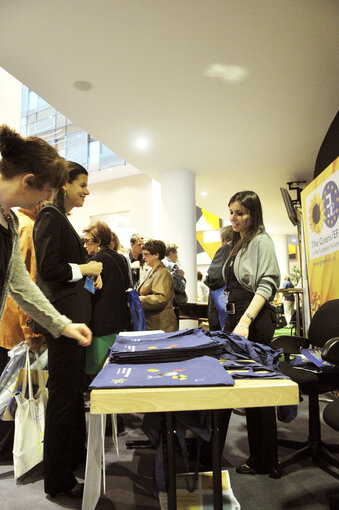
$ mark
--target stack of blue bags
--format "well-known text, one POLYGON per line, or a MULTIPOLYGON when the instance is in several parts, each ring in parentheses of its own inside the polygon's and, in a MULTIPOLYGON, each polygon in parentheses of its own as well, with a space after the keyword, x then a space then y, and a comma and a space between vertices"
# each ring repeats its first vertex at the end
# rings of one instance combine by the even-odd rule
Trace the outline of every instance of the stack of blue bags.
POLYGON ((163 333, 138 336, 137 332, 133 337, 117 336, 114 344, 110 349, 109 361, 92 382, 90 388, 122 388, 145 387, 172 387, 234 385, 234 380, 225 370, 218 360, 223 351, 223 343, 218 340, 206 336, 201 328, 194 328, 171 333, 163 333))
POLYGON ((138 336, 138 334, 132 337, 117 336, 114 344, 110 349, 110 354, 109 358, 110 362, 121 363, 152 363, 155 359, 158 363, 170 361, 181 361, 200 356, 211 356, 218 359, 223 352, 223 342, 206 336, 201 328, 190 329, 182 330, 178 332, 154 334, 138 336))
POLYGON ((200 328, 180 330, 176 332, 144 335, 124 336, 118 335, 114 344, 110 349, 109 362, 92 382, 90 388, 152 387, 185 386, 234 385, 234 379, 226 370, 231 370, 235 378, 262 377, 279 378, 284 377, 279 370, 279 357, 282 351, 273 349, 263 344, 252 342, 241 336, 220 331, 214 332, 208 332, 200 328), (253 360, 255 363, 239 365, 240 360, 253 360), (236 366, 228 361, 218 361, 224 359, 238 361, 236 366), (262 374, 262 370, 267 370, 266 374, 262 374))

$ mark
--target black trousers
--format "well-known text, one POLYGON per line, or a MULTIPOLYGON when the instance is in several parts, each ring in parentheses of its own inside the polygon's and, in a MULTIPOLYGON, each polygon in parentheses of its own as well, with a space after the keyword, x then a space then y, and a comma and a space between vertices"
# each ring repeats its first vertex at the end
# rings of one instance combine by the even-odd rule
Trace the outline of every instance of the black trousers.
POLYGON ((275 407, 264 407, 260 408, 246 408, 246 414, 248 438, 249 450, 249 457, 245 463, 254 468, 257 473, 265 474, 274 472, 278 467, 277 442, 276 420, 275 407))
MULTIPOLYGON (((13 449, 14 433, 14 421, 4 421, 0 420, 0 455, 10 455, 13 449)), ((1 375, 9 360, 8 355, 8 349, 0 347, 0 375, 1 375)))
POLYGON ((48 364, 49 372, 48 386, 49 394, 46 415, 44 443, 44 465, 45 493, 54 494, 72 489, 77 483, 73 471, 79 463, 85 461, 85 452, 86 432, 84 402, 83 398, 84 378, 84 348, 78 345, 76 341, 62 336, 56 339, 47 334, 48 354, 49 360, 48 364))
MULTIPOLYGON (((246 462, 259 473, 269 473, 276 469, 278 460, 277 453, 277 443, 276 422, 275 407, 262 407, 260 408, 246 408, 246 414, 248 437, 249 449, 250 455, 246 462)), ((249 328, 249 340, 269 345, 273 336, 276 324, 276 316, 275 311, 268 306, 264 306, 249 328)), ((232 332, 249 304, 250 300, 247 302, 242 302, 240 306, 235 305, 236 309, 236 314, 228 314, 225 322, 224 331, 232 332)))

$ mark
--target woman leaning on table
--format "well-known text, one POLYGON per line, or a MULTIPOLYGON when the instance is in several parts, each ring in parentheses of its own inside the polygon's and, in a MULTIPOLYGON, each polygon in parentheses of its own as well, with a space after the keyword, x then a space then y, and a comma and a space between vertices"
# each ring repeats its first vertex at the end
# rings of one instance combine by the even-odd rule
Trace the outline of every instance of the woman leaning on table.
MULTIPOLYGON (((232 196, 228 204, 231 224, 233 229, 232 249, 223 269, 223 274, 228 293, 227 315, 223 331, 239 334, 250 340, 268 345, 272 339, 276 323, 276 312, 272 302, 280 281, 280 273, 272 240, 265 230, 260 199, 254 191, 241 191, 232 196)), ((248 460, 237 468, 237 472, 242 474, 271 473, 276 469, 276 457, 275 412, 274 408, 247 408, 246 413, 250 456, 248 460)))
POLYGON ((177 320, 173 309, 174 287, 173 279, 170 272, 161 261, 165 257, 166 247, 164 242, 160 240, 149 240, 143 246, 143 256, 147 265, 151 268, 143 282, 138 286, 138 292, 143 309, 145 314, 147 330, 162 330, 166 332, 177 331, 177 320))
MULTIPOLYGON (((96 286, 101 287, 102 262, 92 261, 86 263, 87 254, 81 240, 69 221, 67 216, 74 207, 82 207, 88 193, 88 172, 80 165, 73 162, 67 162, 68 175, 66 183, 59 187, 55 193, 51 204, 45 205, 36 217, 33 234, 37 265, 37 283, 59 312, 65 313, 75 321, 89 323, 91 312, 91 300, 88 285, 95 283, 85 276, 96 277, 96 286)), ((45 492, 53 497, 63 492, 73 498, 82 496, 83 485, 79 484, 73 473, 77 465, 85 461, 86 455, 85 445, 86 433, 83 393, 84 389, 84 350, 77 343, 62 336, 58 340, 47 334, 49 378, 48 382, 49 396, 46 414, 44 445, 44 468, 45 492)))
MULTIPOLYGON (((3 124, 0 128, 0 150, 1 154, 0 165, 0 244, 2 249, 0 261, 0 322, 3 312, 8 292, 16 302, 27 314, 38 322, 55 337, 62 335, 74 339, 81 345, 89 345, 91 341, 91 332, 85 324, 73 324, 65 315, 61 315, 50 303, 45 296, 30 278, 20 252, 17 219, 11 208, 16 206, 30 210, 34 209, 37 204, 47 199, 51 195, 51 190, 60 186, 65 183, 67 176, 67 170, 64 160, 60 157, 55 149, 42 139, 35 137, 23 138, 7 126, 3 124)), ((66 341, 77 343, 70 339, 66 341)))

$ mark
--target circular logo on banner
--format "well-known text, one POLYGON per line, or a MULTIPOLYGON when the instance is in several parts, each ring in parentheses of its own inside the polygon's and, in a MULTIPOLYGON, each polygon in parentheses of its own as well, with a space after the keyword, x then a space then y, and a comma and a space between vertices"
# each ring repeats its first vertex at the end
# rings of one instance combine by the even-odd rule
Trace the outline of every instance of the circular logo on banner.
POLYGON ((322 195, 324 206, 324 216, 325 216, 324 220, 327 227, 332 228, 336 224, 339 214, 339 194, 337 184, 333 181, 329 181, 324 188, 322 195))

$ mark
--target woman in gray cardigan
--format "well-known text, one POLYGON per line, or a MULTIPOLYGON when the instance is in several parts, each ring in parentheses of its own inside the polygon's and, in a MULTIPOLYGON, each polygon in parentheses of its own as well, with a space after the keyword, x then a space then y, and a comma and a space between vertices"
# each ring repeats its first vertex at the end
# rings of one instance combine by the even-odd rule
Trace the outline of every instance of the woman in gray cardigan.
MULTIPOLYGON (((260 200, 257 194, 252 191, 243 191, 235 194, 230 200, 228 206, 233 230, 232 249, 223 269, 223 273, 228 293, 227 315, 224 327, 224 331, 238 334, 252 341, 268 345, 272 339, 276 324, 276 313, 272 302, 280 281, 280 273, 272 240, 265 231, 260 200)), ((277 467, 276 430, 274 408, 247 408, 246 413, 250 456, 248 460, 237 468, 237 472, 243 474, 269 473, 273 476, 278 476, 277 467)))
POLYGON ((62 315, 53 307, 40 290, 31 280, 22 259, 18 244, 17 219, 11 208, 17 206, 27 209, 33 209, 38 203, 47 199, 54 188, 58 187, 66 181, 67 175, 67 170, 64 160, 60 157, 55 149, 42 139, 35 137, 23 138, 7 126, 3 124, 0 128, 0 150, 2 157, 0 161, 0 230, 2 253, 0 264, 0 322, 2 316, 7 294, 9 293, 21 308, 46 329, 56 338, 61 334, 77 340, 79 344, 86 346, 91 343, 91 332, 85 324, 73 324, 66 316, 62 315))
MULTIPOLYGON (((11 208, 16 206, 32 210, 40 202, 48 199, 53 189, 59 187, 65 183, 67 178, 67 168, 64 160, 58 154, 56 150, 43 140, 36 137, 23 138, 8 127, 3 124, 0 128, 0 150, 2 157, 0 161, 0 244, 1 248, 0 267, 0 323, 8 292, 21 308, 55 338, 61 335, 75 339, 82 347, 91 344, 92 333, 85 324, 73 324, 71 320, 57 311, 37 286, 32 282, 24 264, 19 247, 18 224, 17 218, 11 208)), ((0 347, 0 374, 7 362, 7 350, 0 347)), ((78 495, 80 489, 72 490, 69 486, 67 493, 71 498, 78 495)), ((8 431, 5 427, 0 426, 0 434, 4 437, 8 431)), ((7 421, 0 424, 7 425, 7 421)))

